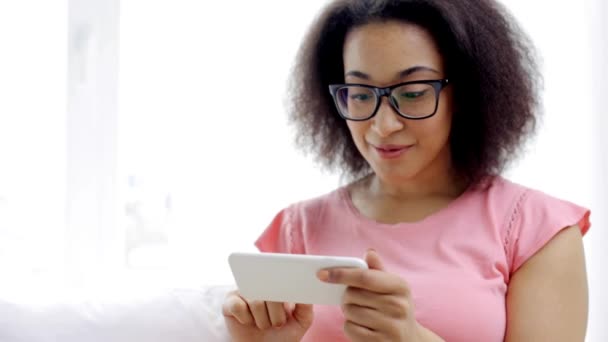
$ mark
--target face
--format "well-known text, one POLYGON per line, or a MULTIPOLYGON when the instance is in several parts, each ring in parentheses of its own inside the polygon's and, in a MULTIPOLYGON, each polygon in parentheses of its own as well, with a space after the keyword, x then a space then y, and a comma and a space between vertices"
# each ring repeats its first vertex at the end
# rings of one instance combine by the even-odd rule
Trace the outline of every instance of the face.
MULTIPOLYGON (((407 119, 398 115, 390 105, 387 97, 382 97, 380 107, 374 117, 365 121, 346 121, 353 139, 359 151, 371 166, 377 176, 387 182, 400 182, 421 177, 437 177, 439 173, 448 171, 450 159, 448 141, 452 117, 451 106, 451 85, 439 92, 439 101, 436 114, 432 117, 420 120, 407 119)), ((431 35, 419 26, 394 21, 379 23, 372 23, 354 29, 347 35, 344 46, 343 56, 345 75, 345 83, 354 83, 385 87, 403 82, 422 80, 446 79, 443 60, 431 35)))

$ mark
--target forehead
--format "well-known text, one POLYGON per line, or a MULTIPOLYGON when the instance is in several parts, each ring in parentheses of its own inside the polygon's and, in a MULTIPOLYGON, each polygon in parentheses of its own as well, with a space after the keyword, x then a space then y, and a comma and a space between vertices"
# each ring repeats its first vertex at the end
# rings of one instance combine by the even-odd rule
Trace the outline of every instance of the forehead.
POLYGON ((378 78, 393 77, 396 72, 416 66, 426 66, 438 70, 443 70, 443 60, 435 41, 430 33, 422 27, 412 24, 396 21, 370 23, 353 29, 347 34, 344 45, 343 56, 345 73, 351 70, 357 70, 378 78))

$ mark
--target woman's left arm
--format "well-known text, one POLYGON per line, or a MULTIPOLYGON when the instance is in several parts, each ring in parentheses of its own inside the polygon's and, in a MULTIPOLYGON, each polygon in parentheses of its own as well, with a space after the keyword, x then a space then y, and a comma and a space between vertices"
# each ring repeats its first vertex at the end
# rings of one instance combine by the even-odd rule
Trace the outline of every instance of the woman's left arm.
POLYGON ((507 328, 505 342, 547 341, 558 342, 584 341, 586 332, 588 313, 588 294, 587 279, 583 246, 580 230, 577 226, 572 226, 561 231, 540 250, 520 267, 513 275, 510 282, 507 295, 507 328))

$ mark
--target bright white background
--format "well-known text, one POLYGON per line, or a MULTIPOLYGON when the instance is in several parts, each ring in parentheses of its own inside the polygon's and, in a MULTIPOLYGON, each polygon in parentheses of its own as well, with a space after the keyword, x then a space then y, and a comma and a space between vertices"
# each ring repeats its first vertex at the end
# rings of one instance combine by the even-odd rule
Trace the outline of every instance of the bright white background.
MULTIPOLYGON (((321 173, 310 160, 295 152, 283 110, 285 84, 298 44, 307 26, 324 1, 235 1, 227 2, 110 0, 64 1, 24 0, 0 2, 0 295, 31 297, 34 292, 41 301, 48 289, 134 286, 172 286, 180 284, 224 284, 233 282, 225 258, 234 250, 253 250, 252 243, 279 210, 290 203, 326 192, 339 185, 338 176, 321 173)), ((608 129, 607 76, 607 6, 602 0, 588 0, 579 2, 504 0, 533 38, 543 56, 545 118, 540 134, 529 146, 527 154, 508 174, 512 179, 592 208, 593 227, 585 239, 591 295, 590 341, 608 341, 608 299, 608 272, 601 266, 606 257, 608 186, 603 176, 608 170, 608 158, 602 147, 608 143, 602 133, 608 129)))

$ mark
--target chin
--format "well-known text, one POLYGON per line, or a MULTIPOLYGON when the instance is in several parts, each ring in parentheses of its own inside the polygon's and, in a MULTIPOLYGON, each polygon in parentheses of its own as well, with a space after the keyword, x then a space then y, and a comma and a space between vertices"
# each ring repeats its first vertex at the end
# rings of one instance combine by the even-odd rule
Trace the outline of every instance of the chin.
POLYGON ((400 168, 396 165, 386 167, 381 167, 377 166, 373 167, 374 172, 376 176, 385 182, 390 183, 399 183, 410 180, 414 179, 419 172, 406 167, 400 168))

